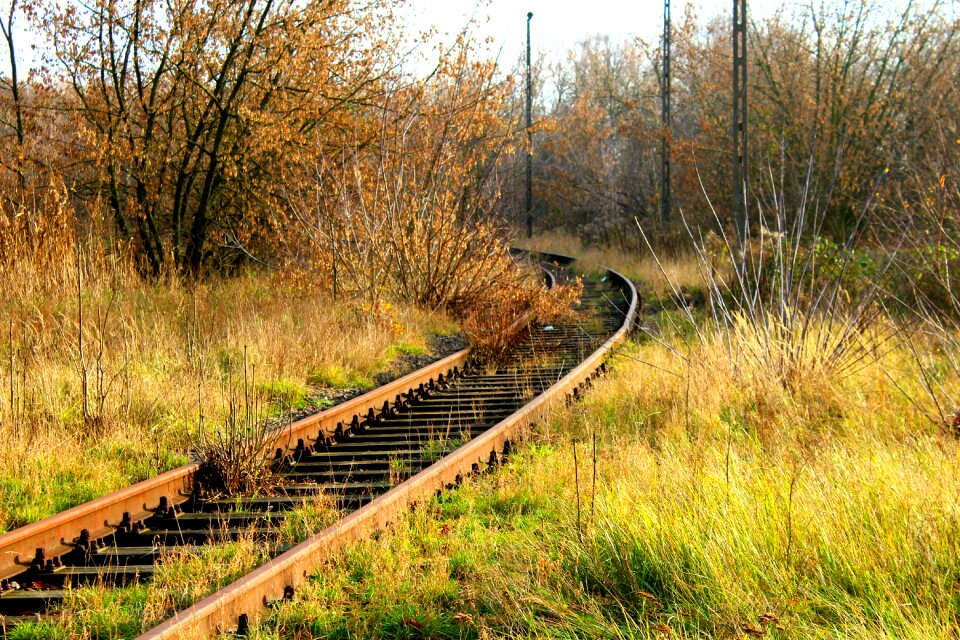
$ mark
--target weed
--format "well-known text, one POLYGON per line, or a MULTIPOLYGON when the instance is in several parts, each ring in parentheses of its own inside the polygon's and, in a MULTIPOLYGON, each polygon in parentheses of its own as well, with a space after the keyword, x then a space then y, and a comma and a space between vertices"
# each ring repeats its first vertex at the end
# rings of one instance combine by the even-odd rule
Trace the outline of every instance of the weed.
POLYGON ((227 407, 223 424, 212 430, 206 429, 201 415, 194 447, 201 461, 201 466, 198 472, 198 483, 206 493, 232 496, 274 491, 282 480, 274 468, 273 461, 267 456, 266 445, 271 431, 263 414, 256 383, 248 378, 254 376, 256 370, 249 370, 244 349, 242 380, 238 388, 231 378, 227 391, 227 407))
POLYGON ((389 461, 389 470, 390 482, 393 484, 397 484, 403 481, 412 472, 413 468, 411 462, 402 458, 392 457, 389 461))
POLYGON ((420 453, 424 460, 434 461, 439 459, 445 454, 458 448, 470 440, 469 434, 462 434, 458 436, 440 436, 432 438, 420 443, 421 451, 420 453))
POLYGON ((333 500, 329 499, 328 494, 324 494, 291 510, 286 513, 281 529, 280 537, 282 541, 290 543, 298 543, 310 536, 321 531, 335 522, 341 515, 339 510, 335 508, 333 500))

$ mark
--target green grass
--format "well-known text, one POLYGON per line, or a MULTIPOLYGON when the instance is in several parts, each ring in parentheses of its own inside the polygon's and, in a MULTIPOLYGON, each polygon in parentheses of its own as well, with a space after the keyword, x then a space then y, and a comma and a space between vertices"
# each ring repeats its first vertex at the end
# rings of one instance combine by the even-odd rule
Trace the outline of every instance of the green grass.
POLYGON ((354 388, 365 390, 372 388, 374 384, 370 378, 352 369, 338 365, 332 364, 317 368, 307 375, 306 381, 308 385, 338 389, 345 389, 354 388))
POLYGON ((400 356, 409 355, 414 356, 427 354, 427 348, 418 344, 403 342, 389 346, 386 352, 386 360, 391 361, 400 356))
POLYGON ((257 384, 257 391, 265 397, 274 411, 295 410, 303 409, 308 403, 309 388, 305 385, 291 379, 278 379, 273 381, 257 384))
POLYGON ((115 490, 118 486, 118 478, 126 478, 133 482, 151 477, 161 470, 185 464, 186 458, 182 453, 159 447, 151 448, 132 442, 125 436, 108 436, 102 441, 81 446, 69 441, 60 443, 60 454, 66 456, 83 455, 84 465, 64 465, 49 457, 49 452, 37 451, 23 462, 19 469, 7 469, 7 473, 0 475, 0 494, 3 498, 3 509, 8 513, 7 528, 13 528, 41 519, 115 490))
MULTIPOLYGON (((327 364, 311 369, 306 378, 307 385, 337 389, 354 389, 367 390, 375 386, 373 378, 379 373, 390 370, 391 366, 399 357, 407 355, 423 355, 428 353, 428 349, 420 343, 404 341, 388 345, 384 350, 382 356, 368 366, 364 367, 358 367, 339 364, 327 364)), ((439 325, 441 330, 445 329, 443 325, 439 325)))
MULTIPOLYGON (((309 585, 276 611, 253 635, 260 638, 527 638, 743 638, 953 638, 960 625, 960 512, 956 497, 960 479, 960 444, 924 421, 882 373, 882 369, 907 370, 904 354, 896 353, 860 374, 842 381, 810 381, 802 388, 721 384, 729 373, 716 363, 692 370, 688 381, 627 358, 579 404, 559 412, 496 474, 468 480, 460 489, 409 514, 376 539, 357 543, 315 573, 309 585), (596 467, 592 466, 592 435, 598 442, 596 467), (578 450, 578 486, 573 461, 574 440, 578 450)), ((630 357, 665 366, 669 357, 655 343, 631 346, 630 357)))
MULTIPOLYGON (((317 570, 292 601, 279 605, 253 633, 256 638, 743 638, 953 638, 960 623, 960 512, 956 497, 960 479, 960 444, 922 417, 882 373, 909 369, 907 355, 896 351, 857 375, 840 381, 810 380, 794 390, 749 377, 736 386, 722 363, 723 352, 704 347, 702 366, 688 368, 685 378, 665 372, 672 358, 660 344, 634 344, 582 403, 556 411, 497 473, 469 479, 459 489, 409 512, 375 538, 353 544, 317 570), (597 442, 596 467, 591 454, 594 434, 597 442)), ((240 544, 172 560, 156 582, 110 594, 96 587, 80 589, 69 601, 65 627, 36 625, 16 631, 18 638, 111 637, 131 635, 176 607, 191 602, 263 559, 260 550, 240 544)), ((330 524, 334 514, 324 509, 294 516, 288 525, 291 542, 330 524)))

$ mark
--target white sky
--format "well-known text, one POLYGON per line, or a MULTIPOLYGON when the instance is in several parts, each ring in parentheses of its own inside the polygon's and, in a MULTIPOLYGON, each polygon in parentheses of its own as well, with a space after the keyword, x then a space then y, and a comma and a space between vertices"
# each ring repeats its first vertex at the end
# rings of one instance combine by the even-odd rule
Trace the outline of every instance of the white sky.
MULTIPOLYGON (((490 38, 490 55, 498 55, 502 65, 509 68, 520 58, 525 46, 526 13, 531 10, 534 15, 531 25, 534 55, 561 56, 578 42, 594 34, 608 34, 614 42, 638 36, 652 43, 656 42, 662 29, 663 0, 408 0, 408 5, 400 15, 411 27, 411 38, 434 25, 441 31, 441 42, 450 43, 453 39, 442 34, 457 34, 472 16, 481 23, 477 31, 481 38, 490 38)), ((672 11, 675 24, 681 20, 688 6, 692 6, 702 21, 718 16, 731 16, 733 0, 672 0, 672 11)), ((751 17, 757 19, 770 15, 781 7, 796 8, 798 4, 806 4, 811 0, 748 0, 751 17)), ((32 56, 28 46, 34 39, 31 34, 18 33, 21 68, 30 66, 32 56)), ((877 5, 892 11, 902 8, 907 0, 873 0, 877 5)), ((948 11, 957 17, 960 0, 947 0, 948 11)), ((0 65, 6 69, 6 52, 0 48, 0 65)), ((6 10, 10 0, 0 0, 0 10, 6 10)), ((829 4, 840 0, 813 0, 829 4)), ((921 0, 921 6, 932 0, 921 0)))
MULTIPOLYGON (((477 0, 410 0, 405 17, 417 32, 434 25, 443 33, 457 33, 473 15, 481 22, 479 34, 492 39, 490 46, 494 55, 500 52, 500 63, 509 67, 523 54, 525 47, 527 12, 533 12, 531 35, 535 58, 538 51, 552 55, 562 55, 580 41, 594 34, 607 34, 614 42, 637 36, 656 43, 662 30, 663 0, 488 0, 478 7, 477 0)), ((671 8, 674 25, 680 22, 688 5, 692 5, 697 14, 704 20, 720 15, 731 15, 733 0, 671 0, 671 8)), ((751 16, 756 18, 773 13, 784 0, 748 0, 751 16)))
MULTIPOLYGON (((491 38, 491 54, 498 55, 502 66, 511 67, 525 51, 526 15, 529 10, 534 14, 531 24, 531 37, 535 58, 539 52, 552 56, 563 55, 577 43, 592 35, 607 34, 614 42, 637 36, 656 44, 662 31, 663 0, 409 0, 404 16, 415 32, 421 32, 433 24, 443 33, 458 33, 472 15, 480 20, 479 35, 491 38)), ((671 0, 672 17, 675 25, 681 21, 688 7, 692 7, 702 23, 718 15, 731 19, 733 0, 671 0)), ((757 20, 775 13, 778 9, 786 8, 788 15, 802 7, 809 6, 810 0, 748 0, 750 17, 757 20)), ((902 10, 908 0, 871 0, 876 6, 895 14, 902 10)), ((958 17, 960 0, 947 0, 945 10, 958 17)), ((823 1, 828 7, 833 2, 840 4, 841 0, 812 0, 818 5, 823 1)), ((915 4, 919 12, 931 0, 921 0, 915 4)), ((453 38, 443 38, 444 43, 450 42, 453 38)))

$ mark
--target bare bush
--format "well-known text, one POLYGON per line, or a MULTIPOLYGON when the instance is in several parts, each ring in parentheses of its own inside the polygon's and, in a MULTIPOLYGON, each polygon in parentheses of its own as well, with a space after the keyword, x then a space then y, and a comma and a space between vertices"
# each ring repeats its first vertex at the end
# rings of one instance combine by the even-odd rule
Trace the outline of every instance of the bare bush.
MULTIPOLYGON (((788 388, 816 379, 840 379, 853 373, 878 354, 896 333, 896 328, 886 322, 877 273, 859 274, 856 267, 857 252, 864 249, 859 245, 874 216, 875 202, 864 207, 857 221, 858 233, 852 233, 842 245, 833 244, 822 235, 823 210, 805 204, 788 217, 783 198, 776 197, 775 188, 771 200, 779 205, 768 216, 759 204, 745 243, 737 243, 725 232, 715 211, 715 223, 721 234, 704 234, 697 228, 686 226, 691 247, 697 256, 707 303, 706 318, 697 317, 678 287, 671 282, 669 291, 681 314, 678 322, 667 316, 675 332, 687 334, 692 330, 701 343, 719 339, 735 374, 775 381, 788 388)), ((879 276, 889 270, 894 251, 879 268, 879 276)), ((655 255, 641 224, 639 231, 655 255)))
POLYGON ((532 264, 518 270, 515 278, 509 282, 501 282, 478 295, 464 311, 461 326, 474 350, 474 358, 485 364, 501 363, 516 341, 524 335, 530 323, 576 318, 575 308, 582 294, 582 282, 578 279, 571 283, 559 285, 549 289, 543 288, 532 264))
POLYGON ((358 134, 351 149, 326 156, 312 167, 312 188, 293 191, 288 196, 297 219, 299 233, 314 249, 309 261, 323 272, 335 293, 358 296, 375 308, 387 290, 399 298, 429 309, 448 309, 460 314, 493 287, 510 287, 518 275, 508 250, 508 231, 502 223, 498 163, 512 138, 500 111, 510 86, 495 79, 495 65, 473 63, 468 41, 443 58, 438 72, 427 80, 415 81, 396 89, 381 107, 366 109, 367 131, 378 132, 371 142, 358 134))
POLYGON ((207 428, 201 415, 193 446, 201 462, 198 480, 202 490, 208 494, 234 496, 275 491, 280 486, 280 478, 264 451, 271 430, 256 389, 255 379, 255 369, 249 370, 244 348, 242 381, 236 381, 231 377, 228 384, 223 423, 211 429, 207 428))

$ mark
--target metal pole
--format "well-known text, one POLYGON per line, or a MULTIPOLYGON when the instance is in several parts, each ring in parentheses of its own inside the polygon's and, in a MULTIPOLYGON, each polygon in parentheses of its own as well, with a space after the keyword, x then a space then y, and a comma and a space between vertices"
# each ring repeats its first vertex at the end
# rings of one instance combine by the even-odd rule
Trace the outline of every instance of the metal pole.
POLYGON ((748 129, 747 112, 747 0, 733 0, 733 95, 732 150, 733 171, 732 194, 733 212, 737 238, 742 248, 746 240, 747 220, 748 163, 747 156, 748 129))
POLYGON ((527 144, 526 167, 526 215, 527 237, 532 238, 533 220, 532 161, 533 157, 532 150, 532 84, 530 23, 533 16, 532 12, 527 13, 527 40, 526 59, 527 67, 526 108, 526 130, 527 144))
POLYGON ((661 220, 666 223, 670 221, 671 211, 670 141, 671 133, 671 25, 670 0, 664 0, 663 52, 662 69, 662 97, 661 120, 662 131, 661 148, 661 220))

